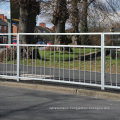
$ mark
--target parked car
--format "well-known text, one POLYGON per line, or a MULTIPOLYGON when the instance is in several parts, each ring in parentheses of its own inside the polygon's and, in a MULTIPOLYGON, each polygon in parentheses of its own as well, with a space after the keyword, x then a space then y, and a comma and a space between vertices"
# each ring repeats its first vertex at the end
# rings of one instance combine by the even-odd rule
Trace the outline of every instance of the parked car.
POLYGON ((42 41, 39 41, 35 44, 43 44, 41 45, 46 44, 42 41))
POLYGON ((47 44, 47 46, 52 45, 49 41, 47 44))
POLYGON ((17 40, 13 40, 13 43, 11 44, 17 44, 17 40))
MULTIPOLYGON (((35 44, 44 45, 46 45, 45 42, 41 41, 39 41, 35 44)), ((46 46, 40 46, 39 49, 41 50, 45 50, 46 48, 46 46)))

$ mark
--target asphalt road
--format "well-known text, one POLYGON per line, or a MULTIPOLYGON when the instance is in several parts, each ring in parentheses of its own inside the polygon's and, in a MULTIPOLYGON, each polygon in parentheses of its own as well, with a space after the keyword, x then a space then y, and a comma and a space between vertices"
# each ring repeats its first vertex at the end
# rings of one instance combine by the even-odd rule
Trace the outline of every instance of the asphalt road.
POLYGON ((113 101, 100 99, 93 98, 81 96, 70 95, 53 93, 49 92, 45 92, 34 90, 25 89, 19 88, 13 88, 0 86, 0 120, 120 120, 120 102, 113 101))
MULTIPOLYGON (((36 67, 28 66, 29 67, 25 66, 22 66, 21 64, 20 69, 20 73, 23 78, 25 76, 30 77, 30 74, 34 76, 31 76, 31 78, 37 78, 41 79, 42 77, 40 76, 43 76, 44 79, 51 79, 64 81, 79 82, 92 83, 101 84, 101 73, 95 72, 84 71, 74 70, 63 69, 53 68, 36 67)), ((0 75, 16 76, 17 72, 16 73, 17 69, 17 65, 11 64, 0 64, 0 75)), ((105 74, 105 85, 111 85, 116 86, 116 82, 117 82, 117 85, 120 86, 120 74, 117 74, 118 75, 114 74, 105 74), (116 80, 116 76, 117 77, 117 81, 116 80), (111 81, 110 79, 111 76, 111 81)))

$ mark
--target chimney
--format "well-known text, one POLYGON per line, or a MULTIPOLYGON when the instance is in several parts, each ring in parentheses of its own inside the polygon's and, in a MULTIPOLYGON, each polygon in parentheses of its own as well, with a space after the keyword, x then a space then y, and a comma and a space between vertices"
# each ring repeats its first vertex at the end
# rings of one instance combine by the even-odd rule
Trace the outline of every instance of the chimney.
POLYGON ((50 29, 53 31, 55 31, 55 27, 53 25, 50 29))
POLYGON ((44 28, 46 28, 46 24, 44 23, 40 23, 40 26, 44 28))
POLYGON ((4 19, 7 19, 7 16, 4 16, 4 19))
POLYGON ((4 20, 4 14, 0 14, 0 19, 4 20))

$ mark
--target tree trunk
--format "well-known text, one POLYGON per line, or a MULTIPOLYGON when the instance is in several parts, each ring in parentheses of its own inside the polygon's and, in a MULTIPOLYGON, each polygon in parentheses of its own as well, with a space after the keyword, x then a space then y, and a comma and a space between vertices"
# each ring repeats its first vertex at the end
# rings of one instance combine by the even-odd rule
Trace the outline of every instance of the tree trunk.
MULTIPOLYGON (((19 24, 19 33, 27 33, 27 27, 28 17, 28 13, 29 15, 27 8, 22 6, 21 4, 20 6, 20 11, 19 24)), ((28 36, 24 35, 21 35, 20 38, 20 42, 23 44, 27 43, 27 38, 26 37, 28 36)))
MULTIPOLYGON (((72 23, 73 31, 72 29, 73 33, 79 33, 79 20, 80 22, 79 14, 78 5, 77 7, 78 3, 78 0, 73 0, 71 1, 72 5, 72 23)), ((79 36, 72 36, 72 43, 77 45, 77 44, 81 43, 79 41, 79 36)))
MULTIPOLYGON (((20 0, 20 4, 19 2, 20 6, 19 4, 20 8, 19 7, 20 11, 19 24, 19 33, 34 33, 34 31, 36 24, 36 17, 38 13, 39 15, 40 11, 40 3, 38 2, 35 1, 37 0, 20 0)), ((31 36, 23 35, 21 36, 20 37, 21 43, 29 43, 27 44, 35 43, 34 38, 34 36, 31 36)))
MULTIPOLYGON (((19 33, 34 33, 34 31, 36 24, 36 17, 38 13, 39 15, 40 11, 40 6, 39 2, 36 2, 36 0, 20 0, 19 4, 20 8, 19 7, 20 11, 19 24, 19 33)), ((33 44, 37 42, 34 40, 34 36, 32 35, 21 35, 20 38, 20 43, 25 44, 33 44)), ((32 54, 32 52, 30 52, 29 52, 30 50, 31 49, 30 46, 28 50, 27 47, 22 47, 21 50, 22 51, 24 52, 25 56, 28 56, 25 54, 29 53, 28 52, 30 53, 28 55, 30 59, 30 57, 32 54)), ((40 59, 40 55, 38 55, 37 58, 40 59)), ((37 48, 37 53, 39 53, 38 50, 37 48)), ((34 54, 36 53, 33 53, 33 55, 34 54)))
MULTIPOLYGON (((58 21, 58 23, 55 27, 56 34, 57 33, 65 33, 65 22, 61 23, 58 21)), ((60 45, 65 43, 65 36, 55 36, 55 44, 58 45, 56 44, 60 45)))
MULTIPOLYGON (((83 33, 87 33, 88 31, 87 17, 88 15, 88 0, 83 0, 83 5, 82 12, 81 25, 81 32, 83 33)), ((82 35, 81 38, 81 44, 89 44, 88 36, 86 35, 82 35)))
MULTIPOLYGON (((36 17, 40 12, 40 3, 38 2, 35 1, 37 0, 30 2, 28 9, 28 11, 31 11, 28 16, 27 29, 27 33, 34 33, 35 28, 36 24, 36 17)), ((34 38, 33 34, 32 36, 27 36, 27 40, 29 44, 33 44, 37 42, 34 38)))
MULTIPOLYGON (((53 16, 53 21, 52 21, 55 26, 55 32, 58 33, 65 33, 65 25, 66 21, 69 17, 68 11, 67 7, 66 0, 57 0, 56 2, 56 6, 53 16)), ((67 43, 66 36, 55 36, 55 44, 66 44, 67 43)))

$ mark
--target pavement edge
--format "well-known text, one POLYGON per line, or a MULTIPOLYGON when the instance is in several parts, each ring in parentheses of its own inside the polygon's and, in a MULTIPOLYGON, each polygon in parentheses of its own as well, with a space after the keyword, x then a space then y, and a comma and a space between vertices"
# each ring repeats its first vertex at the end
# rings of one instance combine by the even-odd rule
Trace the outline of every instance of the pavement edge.
POLYGON ((45 91, 49 92, 53 92, 57 93, 66 94, 77 95, 88 96, 96 98, 106 99, 120 101, 120 94, 118 93, 114 93, 103 91, 92 90, 77 88, 71 88, 67 87, 55 86, 49 85, 33 84, 22 83, 14 82, 4 82, 0 81, 0 86, 13 87, 28 89, 37 90, 45 91))

